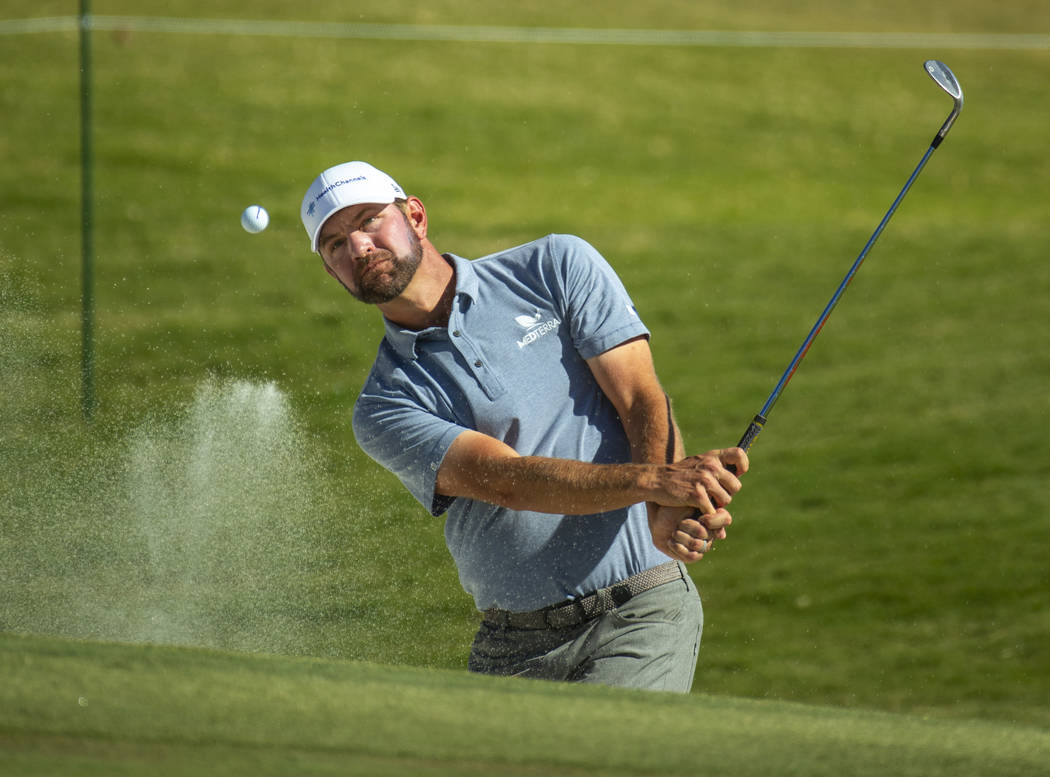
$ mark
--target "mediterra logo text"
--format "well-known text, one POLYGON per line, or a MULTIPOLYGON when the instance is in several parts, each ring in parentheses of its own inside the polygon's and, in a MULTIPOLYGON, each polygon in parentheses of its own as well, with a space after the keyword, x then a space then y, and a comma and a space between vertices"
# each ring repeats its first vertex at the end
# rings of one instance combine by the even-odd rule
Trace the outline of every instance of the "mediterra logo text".
POLYGON ((557 318, 552 318, 548 320, 535 325, 524 335, 522 339, 516 341, 519 348, 523 348, 549 333, 557 330, 561 323, 557 318))

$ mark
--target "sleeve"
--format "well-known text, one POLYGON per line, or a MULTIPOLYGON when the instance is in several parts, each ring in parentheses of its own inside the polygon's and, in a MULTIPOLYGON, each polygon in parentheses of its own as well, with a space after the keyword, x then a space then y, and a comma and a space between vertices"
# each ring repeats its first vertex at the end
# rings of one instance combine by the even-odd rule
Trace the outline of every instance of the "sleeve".
POLYGON ((358 444, 376 462, 397 476, 406 489, 434 516, 439 516, 446 512, 456 498, 436 494, 436 476, 444 457, 452 443, 466 428, 438 417, 412 402, 409 397, 391 397, 378 392, 372 393, 366 388, 353 407, 353 428, 358 444))
POLYGON ((650 332, 641 320, 621 280, 609 264, 595 248, 581 238, 555 234, 552 238, 552 253, 558 263, 566 320, 570 324, 573 342, 583 358, 591 358, 638 336, 649 336, 650 332))

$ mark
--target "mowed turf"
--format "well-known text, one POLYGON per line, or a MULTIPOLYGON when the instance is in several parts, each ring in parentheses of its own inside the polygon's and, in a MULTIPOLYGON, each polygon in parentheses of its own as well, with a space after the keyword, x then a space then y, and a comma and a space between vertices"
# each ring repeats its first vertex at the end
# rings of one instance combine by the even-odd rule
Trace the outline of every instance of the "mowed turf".
POLYGON ((197 650, 0 636, 0 664, 7 679, 0 691, 0 774, 28 776, 50 774, 294 774, 447 775, 590 774, 619 775, 712 773, 742 775, 913 775, 925 777, 993 774, 1002 777, 1038 774, 1050 756, 1050 733, 982 721, 948 721, 910 716, 698 695, 692 697, 468 676, 465 672, 386 667, 361 663, 237 655, 197 650))
MULTIPOLYGON (((2 294, 0 629, 126 641, 141 635, 120 625, 126 598, 157 579, 122 524, 130 432, 155 421, 163 433, 208 379, 276 381, 302 421, 317 500, 294 518, 316 540, 300 576, 259 579, 288 593, 251 612, 227 596, 221 573, 195 581, 191 595, 237 626, 238 639, 203 629, 191 638, 211 647, 266 650, 275 631, 288 653, 448 669, 462 668, 476 621, 443 546, 441 527, 356 449, 348 412, 382 334, 375 312, 352 303, 309 256, 297 213, 302 192, 319 169, 350 158, 369 158, 426 201, 436 246, 472 258, 553 231, 575 232, 594 243, 621 273, 653 335, 653 351, 691 452, 735 443, 952 106, 920 69, 928 56, 946 60, 962 82, 967 102, 959 121, 914 187, 783 398, 756 446, 729 538, 692 571, 705 599, 706 620, 696 690, 703 693, 1050 726, 1050 617, 1046 616, 1050 346, 1045 313, 1050 281, 1045 249, 1049 61, 1045 50, 716 48, 489 44, 190 35, 126 31, 95 34, 96 416, 86 425, 79 412, 79 194, 76 37, 71 32, 5 36, 0 54, 0 276, 2 294), (237 215, 255 201, 271 209, 271 227, 255 237, 241 231, 237 215)), ((907 3, 829 10, 823 2, 778 15, 724 5, 707 16, 693 3, 606 5, 611 16, 600 25, 581 4, 522 4, 520 23, 746 29, 944 32, 1045 32, 1031 4, 964 1, 946 10, 907 3)), ((311 16, 343 20, 515 24, 510 6, 393 3, 374 13, 311 5, 311 16)), ((299 19, 290 6, 228 3, 196 8, 201 16, 299 19)), ((27 4, 10 16, 70 13, 65 4, 27 4)), ((96 13, 144 13, 140 9, 95 2, 96 13)))

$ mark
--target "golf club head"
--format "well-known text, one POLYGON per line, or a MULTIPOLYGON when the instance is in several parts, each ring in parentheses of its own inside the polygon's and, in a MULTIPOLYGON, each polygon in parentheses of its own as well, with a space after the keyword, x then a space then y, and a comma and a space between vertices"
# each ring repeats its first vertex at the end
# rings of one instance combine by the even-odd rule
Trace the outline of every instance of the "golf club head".
POLYGON ((931 59, 924 62, 924 68, 928 74, 954 101, 953 110, 939 131, 933 142, 934 147, 938 146, 951 127, 963 107, 964 98, 962 89, 957 79, 948 66, 940 61, 931 59))

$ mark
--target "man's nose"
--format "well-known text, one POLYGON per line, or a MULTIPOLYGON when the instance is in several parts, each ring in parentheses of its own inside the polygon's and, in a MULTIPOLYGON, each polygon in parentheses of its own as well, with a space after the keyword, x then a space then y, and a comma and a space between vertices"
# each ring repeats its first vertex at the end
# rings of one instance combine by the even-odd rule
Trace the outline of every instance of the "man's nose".
POLYGON ((375 251, 375 246, 369 237, 361 231, 355 231, 349 235, 349 243, 351 250, 351 258, 356 260, 364 257, 375 251))

